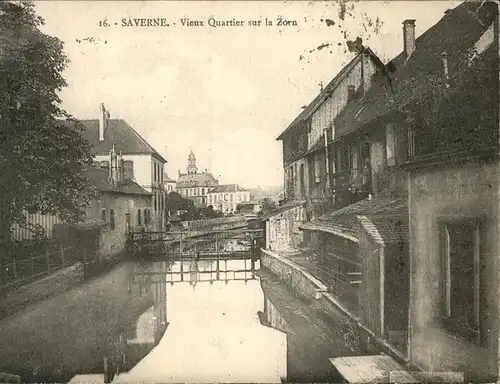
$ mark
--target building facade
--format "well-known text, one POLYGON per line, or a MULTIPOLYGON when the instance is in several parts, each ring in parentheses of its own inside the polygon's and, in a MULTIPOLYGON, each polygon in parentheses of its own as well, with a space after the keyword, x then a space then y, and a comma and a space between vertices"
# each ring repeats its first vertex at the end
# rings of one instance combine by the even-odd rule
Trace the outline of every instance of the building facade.
POLYGON ((164 189, 165 193, 168 194, 171 192, 177 191, 176 190, 176 181, 170 178, 167 174, 168 173, 164 173, 163 177, 164 189))
POLYGON ((124 158, 112 150, 108 157, 109 167, 92 167, 87 174, 88 180, 99 190, 99 196, 88 204, 85 210, 85 220, 79 225, 83 229, 97 228, 99 239, 98 246, 100 260, 104 261, 121 254, 125 251, 128 234, 139 227, 151 230, 155 227, 152 214, 151 193, 140 186, 130 178, 125 177, 124 158))
MULTIPOLYGON (((412 56, 416 63, 425 61, 434 69, 425 71, 418 82, 434 77, 433 86, 421 90, 406 108, 411 112, 409 158, 407 164, 409 174, 410 250, 410 318, 409 359, 425 370, 464 372, 466 382, 498 381, 500 360, 499 351, 500 329, 498 292, 500 285, 500 275, 498 271, 500 215, 499 176, 499 48, 498 5, 493 2, 466 2, 445 15, 441 22, 431 29, 427 38, 435 37, 434 49, 430 51, 418 45, 412 56)), ((402 91, 411 84, 403 82, 398 85, 402 91)))
POLYGON ((498 3, 487 2, 466 2, 448 11, 437 24, 415 39, 415 20, 404 20, 403 25, 403 51, 374 75, 372 85, 363 97, 347 104, 335 120, 335 130, 340 134, 332 144, 334 158, 340 158, 341 168, 336 167, 331 181, 338 208, 304 225, 306 235, 315 244, 322 244, 320 237, 339 240, 323 246, 328 261, 349 254, 336 249, 342 236, 356 246, 350 252, 358 263, 359 270, 350 270, 344 277, 355 276, 358 284, 358 312, 362 324, 386 343, 403 353, 410 364, 437 376, 447 373, 463 374, 465 382, 494 382, 499 380, 500 310, 498 292, 500 285, 498 236, 500 232, 499 159, 499 36, 498 3), (369 170, 361 183, 356 181, 360 171, 360 161, 369 170), (360 187, 370 196, 358 201, 354 194, 360 187), (342 156, 348 160, 342 169, 342 156))
POLYGON ((219 183, 211 173, 210 174, 206 168, 204 172, 198 172, 198 168, 196 164, 196 158, 192 150, 188 158, 188 165, 185 174, 179 171, 178 178, 176 185, 176 191, 185 198, 193 200, 197 206, 207 206, 207 196, 209 191, 219 185, 219 183))
MULTIPOLYGON (((299 209, 304 211, 297 215, 291 213, 290 218, 301 217, 301 222, 288 223, 284 228, 291 228, 300 227, 302 223, 308 221, 325 213, 334 206, 335 194, 332 187, 334 177, 341 166, 340 162, 346 162, 351 154, 344 151, 343 146, 337 147, 332 146, 340 136, 336 129, 335 120, 339 114, 347 104, 355 100, 362 98, 371 86, 374 75, 383 65, 374 53, 368 48, 360 47, 358 53, 302 111, 277 139, 283 141, 284 193, 284 207, 293 202, 300 202, 292 205, 294 210, 299 209)), ((267 225, 271 226, 268 231, 274 234, 278 229, 273 227, 273 221, 268 219, 267 225)), ((280 238, 290 238, 287 234, 282 234, 280 238)), ((296 240, 294 244, 303 244, 296 240)))
POLYGON ((283 141, 283 154, 285 197, 288 201, 295 200, 311 200, 312 204, 321 204, 330 201, 332 195, 330 179, 332 174, 336 174, 336 156, 325 149, 325 143, 331 143, 337 136, 334 121, 343 108, 351 101, 361 97, 371 86, 373 75, 382 64, 369 48, 361 48, 359 53, 346 65, 302 112, 296 118, 277 139, 283 141))
POLYGON ((111 119, 109 112, 101 103, 99 120, 80 120, 74 123, 81 125, 84 129, 83 134, 84 138, 92 145, 96 164, 103 168, 109 167, 109 154, 114 146, 121 151, 124 162, 124 174, 126 178, 134 181, 151 194, 152 214, 152 220, 155 230, 161 230, 164 225, 164 182, 163 177, 166 160, 123 119, 111 119))
POLYGON ((225 214, 230 214, 236 212, 236 208, 238 204, 250 200, 250 191, 241 187, 237 184, 228 184, 226 185, 220 185, 210 190, 207 195, 207 205, 212 205, 215 211, 219 211, 225 214))

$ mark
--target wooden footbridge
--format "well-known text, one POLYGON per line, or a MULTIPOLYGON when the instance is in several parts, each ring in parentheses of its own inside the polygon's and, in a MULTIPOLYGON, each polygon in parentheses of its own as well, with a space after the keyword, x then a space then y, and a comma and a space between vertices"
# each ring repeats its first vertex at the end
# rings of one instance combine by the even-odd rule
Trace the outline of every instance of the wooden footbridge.
POLYGON ((189 259, 203 260, 212 259, 254 259, 259 257, 259 251, 263 241, 263 231, 259 229, 236 228, 221 230, 194 230, 170 232, 139 232, 131 233, 128 246, 134 259, 172 260, 189 259))

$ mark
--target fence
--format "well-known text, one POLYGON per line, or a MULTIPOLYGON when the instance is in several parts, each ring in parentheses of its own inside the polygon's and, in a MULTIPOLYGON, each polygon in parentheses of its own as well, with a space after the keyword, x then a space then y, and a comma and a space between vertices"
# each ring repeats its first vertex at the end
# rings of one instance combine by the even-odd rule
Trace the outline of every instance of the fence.
POLYGON ((42 277, 74 263, 80 257, 73 246, 60 243, 36 242, 31 244, 20 244, 12 243, 4 244, 0 249, 0 291, 6 290, 13 287, 42 277))
POLYGON ((19 241, 26 240, 31 240, 36 233, 35 229, 39 230, 42 229, 44 233, 47 238, 52 238, 52 234, 54 225, 62 223, 62 222, 58 217, 50 215, 43 215, 38 213, 36 214, 26 214, 26 219, 28 226, 24 228, 14 223, 11 228, 11 239, 19 241))

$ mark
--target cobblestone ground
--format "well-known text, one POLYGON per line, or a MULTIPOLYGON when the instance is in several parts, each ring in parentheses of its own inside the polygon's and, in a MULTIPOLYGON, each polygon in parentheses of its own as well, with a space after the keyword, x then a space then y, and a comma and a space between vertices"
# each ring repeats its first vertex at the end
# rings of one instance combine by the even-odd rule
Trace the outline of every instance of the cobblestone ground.
POLYGON ((292 294, 288 286, 275 275, 265 269, 259 272, 265 296, 279 312, 289 329, 287 333, 288 353, 287 365, 289 382, 332 382, 337 383, 342 381, 342 377, 335 371, 328 359, 335 357, 344 356, 365 355, 357 339, 357 335, 348 319, 343 314, 330 311, 328 315, 316 300, 303 298, 292 294))

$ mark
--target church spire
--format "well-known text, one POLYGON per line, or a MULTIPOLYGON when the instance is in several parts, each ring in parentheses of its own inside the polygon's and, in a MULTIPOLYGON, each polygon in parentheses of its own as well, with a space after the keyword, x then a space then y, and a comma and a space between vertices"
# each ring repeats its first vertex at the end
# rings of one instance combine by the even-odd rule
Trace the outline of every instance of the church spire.
POLYGON ((188 158, 188 162, 187 173, 190 174, 196 174, 198 171, 198 169, 196 165, 196 158, 192 150, 191 150, 190 154, 188 158))

